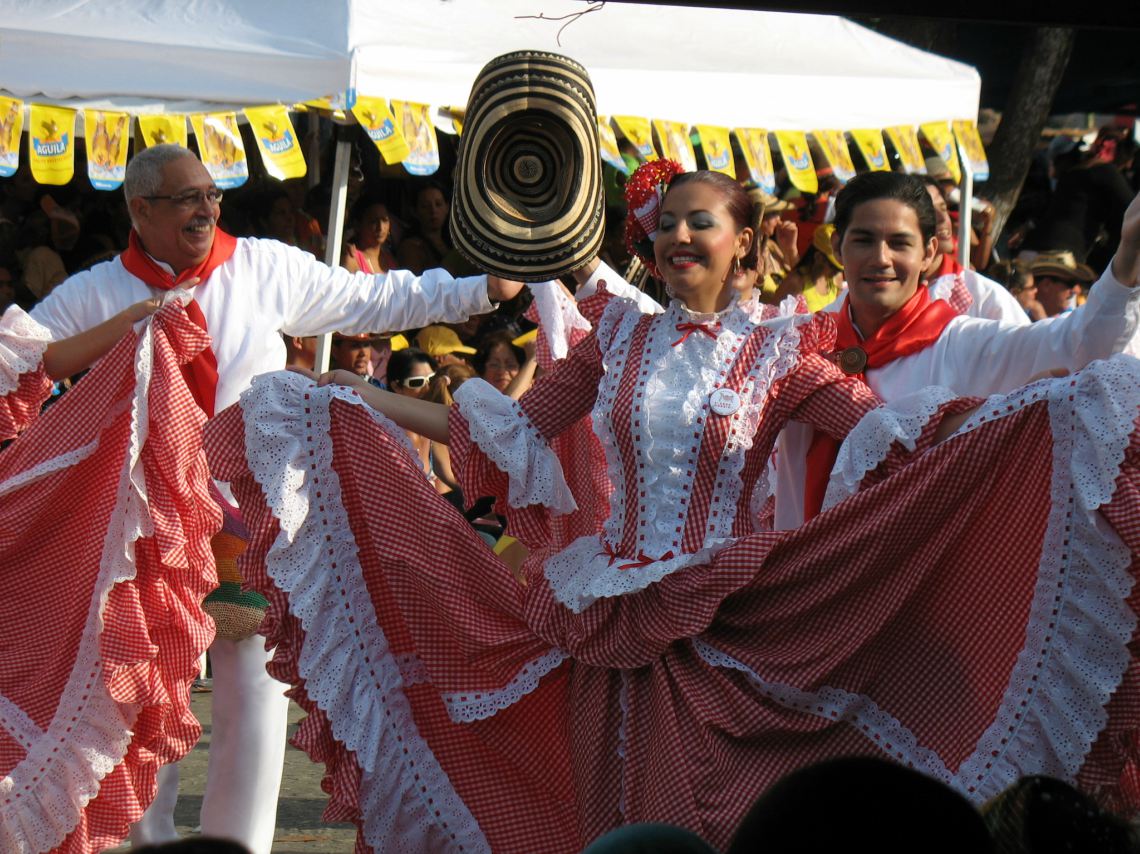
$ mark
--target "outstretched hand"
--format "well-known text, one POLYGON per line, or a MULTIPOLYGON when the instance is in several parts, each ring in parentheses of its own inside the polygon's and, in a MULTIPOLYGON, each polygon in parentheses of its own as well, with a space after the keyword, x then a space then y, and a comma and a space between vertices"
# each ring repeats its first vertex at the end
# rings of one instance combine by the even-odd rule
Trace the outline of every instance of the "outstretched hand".
POLYGON ((1138 194, 1125 211, 1122 224, 1120 244, 1112 263, 1112 272, 1116 279, 1126 286, 1133 287, 1140 283, 1140 194, 1138 194))
POLYGON ((516 296, 523 288, 523 282, 503 278, 489 274, 487 277, 487 290, 490 301, 495 302, 501 302, 509 300, 516 296))
POLYGON ((152 297, 145 300, 135 303, 122 312, 125 318, 131 325, 154 314, 164 305, 164 301, 162 297, 152 297))

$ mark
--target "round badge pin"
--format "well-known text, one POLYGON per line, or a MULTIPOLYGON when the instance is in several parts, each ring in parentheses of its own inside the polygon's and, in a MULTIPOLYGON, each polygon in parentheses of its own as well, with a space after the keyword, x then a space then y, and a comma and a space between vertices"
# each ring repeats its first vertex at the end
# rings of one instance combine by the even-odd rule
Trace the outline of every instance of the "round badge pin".
POLYGON ((741 399, 738 393, 730 388, 722 387, 714 390, 710 396, 710 406, 713 412, 722 416, 729 416, 735 413, 741 407, 741 399))
POLYGON ((838 355, 838 365, 842 371, 849 375, 854 375, 862 373, 866 367, 868 358, 866 352, 860 347, 854 346, 842 350, 838 355))

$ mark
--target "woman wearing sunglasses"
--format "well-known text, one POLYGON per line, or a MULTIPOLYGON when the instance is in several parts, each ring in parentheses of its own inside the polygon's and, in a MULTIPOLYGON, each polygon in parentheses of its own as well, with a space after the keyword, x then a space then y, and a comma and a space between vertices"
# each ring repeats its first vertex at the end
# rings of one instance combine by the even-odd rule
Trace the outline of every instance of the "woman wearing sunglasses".
MULTIPOLYGON (((392 353, 387 364, 386 383, 392 393, 406 397, 424 400, 429 398, 438 369, 435 359, 418 348, 410 347, 392 353)), ((404 430, 415 451, 425 475, 439 493, 447 493, 456 487, 454 476, 451 472, 446 446, 432 441, 428 438, 409 429, 404 430)))
MULTIPOLYGON (((1140 553, 1140 435, 1131 422, 1140 407, 1140 368, 1113 360, 1064 380, 1041 382, 984 406, 929 388, 889 409, 850 370, 857 346, 838 354, 835 316, 823 313, 763 319, 760 305, 737 290, 758 259, 751 206, 745 191, 728 177, 653 160, 627 181, 628 241, 673 298, 664 314, 643 315, 627 300, 612 300, 591 333, 517 402, 477 378, 464 384, 450 409, 369 388, 350 374, 275 379, 277 397, 251 404, 214 434, 210 468, 227 474, 263 543, 282 529, 254 586, 268 590, 275 673, 326 713, 308 717, 297 736, 328 764, 334 803, 354 814, 364 844, 383 850, 389 828, 408 849, 573 852, 622 823, 667 821, 692 829, 723 851, 756 795, 792 770, 824 757, 871 753, 917 768, 980 803, 1026 773, 1051 773, 1127 796, 1126 769, 1140 759, 1134 710, 1140 687, 1130 643, 1136 617, 1127 598, 1140 553), (845 442, 827 495, 829 509, 795 532, 761 528, 771 448, 789 417, 845 442), (528 548, 523 585, 425 484, 373 408, 402 426, 449 443, 465 495, 495 495, 511 534, 528 548), (551 520, 578 507, 563 471, 589 461, 557 458, 549 440, 589 412, 609 464, 609 519, 569 542, 553 542, 551 520), (315 472, 303 489, 243 442, 248 431, 285 432, 282 412, 301 412, 290 435, 297 467, 315 472), (1014 529, 997 509, 1016 499, 1026 514, 1014 529), (1129 398, 1122 417, 1110 418, 1114 389, 1129 398), (356 498, 377 493, 394 498, 380 509, 356 498), (368 454, 353 437, 372 436, 368 454)), ((933 246, 934 214, 927 194, 851 201, 837 223, 842 258, 876 294, 916 286, 933 246)))

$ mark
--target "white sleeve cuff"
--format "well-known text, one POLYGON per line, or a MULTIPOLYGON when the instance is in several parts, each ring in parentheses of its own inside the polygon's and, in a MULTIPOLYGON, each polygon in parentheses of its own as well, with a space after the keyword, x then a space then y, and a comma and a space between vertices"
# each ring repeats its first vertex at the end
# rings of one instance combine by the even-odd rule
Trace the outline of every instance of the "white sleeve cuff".
POLYGON ((856 493, 867 473, 878 467, 887 457, 895 441, 913 452, 920 435, 940 408, 957 397, 950 389, 940 386, 931 386, 901 397, 866 414, 844 440, 833 468, 823 504, 824 511, 856 493))
POLYGON ((604 262, 599 262, 598 267, 585 283, 579 287, 575 295, 576 299, 580 301, 596 294, 599 283, 604 281, 607 292, 617 297, 631 300, 636 303, 640 312, 648 314, 657 314, 662 313, 664 309, 654 300, 628 282, 608 265, 604 262))
POLYGON ((17 306, 12 305, 0 317, 0 396, 7 395, 19 386, 20 376, 37 368, 52 337, 50 331, 17 306))
POLYGON ((471 439, 495 466, 509 477, 508 501, 511 507, 520 508, 536 504, 545 506, 559 514, 571 513, 577 508, 558 459, 516 401, 501 393, 483 380, 473 379, 464 383, 455 395, 455 404, 468 423, 471 439))
POLYGON ((571 330, 590 331, 591 325, 577 308, 577 303, 566 293, 558 282, 528 283, 539 318, 539 323, 545 335, 553 358, 557 360, 564 358, 569 351, 571 330))

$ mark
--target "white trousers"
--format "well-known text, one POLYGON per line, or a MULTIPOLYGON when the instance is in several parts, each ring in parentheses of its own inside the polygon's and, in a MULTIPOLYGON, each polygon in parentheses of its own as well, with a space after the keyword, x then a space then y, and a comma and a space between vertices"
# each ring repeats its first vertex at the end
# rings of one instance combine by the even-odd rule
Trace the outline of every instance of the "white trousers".
MULTIPOLYGON (((213 676, 212 729, 206 785, 201 810, 202 835, 234 840, 247 846, 253 854, 270 854, 276 823, 276 814, 286 743, 288 701, 284 694, 287 686, 271 678, 264 667, 272 655, 264 650, 265 637, 257 635, 242 641, 216 639, 209 649, 213 676)), ((173 817, 178 781, 177 766, 167 766, 160 770, 158 794, 142 818, 131 828, 131 844, 138 845, 159 843, 175 838, 173 817)))

